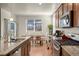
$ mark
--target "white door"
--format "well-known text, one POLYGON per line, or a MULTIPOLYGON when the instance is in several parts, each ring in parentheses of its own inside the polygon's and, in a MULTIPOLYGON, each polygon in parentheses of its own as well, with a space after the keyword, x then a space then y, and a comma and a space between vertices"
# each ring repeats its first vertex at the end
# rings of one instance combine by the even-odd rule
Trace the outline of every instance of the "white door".
POLYGON ((9 26, 8 24, 9 30, 9 37, 15 39, 16 39, 16 22, 14 21, 9 21, 9 26))

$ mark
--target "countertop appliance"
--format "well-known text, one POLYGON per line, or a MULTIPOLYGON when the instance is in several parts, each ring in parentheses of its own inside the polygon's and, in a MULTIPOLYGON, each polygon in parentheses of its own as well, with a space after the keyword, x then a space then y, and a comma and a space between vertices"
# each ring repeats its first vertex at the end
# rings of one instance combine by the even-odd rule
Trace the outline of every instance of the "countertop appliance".
POLYGON ((54 36, 59 37, 61 37, 62 31, 60 30, 56 30, 54 36))

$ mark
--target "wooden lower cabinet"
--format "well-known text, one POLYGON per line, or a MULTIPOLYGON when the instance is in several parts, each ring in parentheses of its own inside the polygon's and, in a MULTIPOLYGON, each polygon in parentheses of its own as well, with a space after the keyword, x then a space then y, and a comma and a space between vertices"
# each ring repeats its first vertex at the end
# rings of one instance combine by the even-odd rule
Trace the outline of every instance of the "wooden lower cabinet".
POLYGON ((29 40, 25 42, 21 48, 21 56, 29 56, 30 48, 31 48, 30 41, 29 40))
POLYGON ((22 47, 21 48, 21 56, 24 56, 25 54, 24 48, 25 49, 26 48, 22 47))
POLYGON ((27 44, 23 44, 23 46, 21 48, 21 56, 26 56, 24 55, 28 56, 29 54, 28 53, 28 49, 27 44))
POLYGON ((62 56, 71 56, 66 52, 68 51, 64 51, 66 50, 62 48, 62 56))

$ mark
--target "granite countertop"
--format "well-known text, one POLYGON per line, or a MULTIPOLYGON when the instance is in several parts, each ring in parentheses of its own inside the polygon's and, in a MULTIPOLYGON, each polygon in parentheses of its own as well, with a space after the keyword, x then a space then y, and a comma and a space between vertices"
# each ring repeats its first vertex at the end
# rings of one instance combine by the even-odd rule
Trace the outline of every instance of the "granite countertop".
POLYGON ((62 50, 63 49, 71 56, 79 56, 79 46, 62 46, 62 50))
POLYGON ((79 41, 79 35, 78 34, 70 33, 72 34, 68 33, 64 35, 66 35, 66 36, 74 40, 79 41))
POLYGON ((4 40, 0 40, 0 55, 6 55, 10 54, 14 49, 15 51, 17 47, 18 49, 21 45, 22 44, 30 38, 32 37, 30 36, 26 36, 28 37, 19 37, 15 38, 18 40, 14 42, 6 42, 8 41, 5 42, 4 40))

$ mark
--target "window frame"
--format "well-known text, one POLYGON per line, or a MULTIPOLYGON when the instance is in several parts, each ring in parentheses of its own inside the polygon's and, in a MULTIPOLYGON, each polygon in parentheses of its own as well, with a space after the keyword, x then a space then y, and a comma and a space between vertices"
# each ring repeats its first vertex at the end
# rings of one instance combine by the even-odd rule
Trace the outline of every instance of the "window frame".
POLYGON ((41 19, 28 19, 27 22, 27 26, 26 24, 27 28, 26 26, 27 30, 28 31, 42 31, 43 30, 42 27, 43 27, 42 24, 43 24, 41 19), (29 30, 28 27, 28 21, 29 21, 32 20, 34 21, 34 27, 33 25, 34 29, 33 30, 29 30), (41 30, 36 30, 36 24, 35 26, 36 23, 39 24, 40 23, 41 24, 40 27, 41 25, 41 30), (40 20, 40 22, 36 22, 36 21, 40 20))

